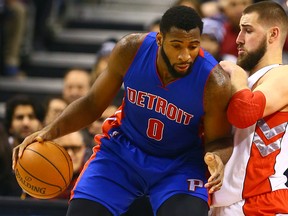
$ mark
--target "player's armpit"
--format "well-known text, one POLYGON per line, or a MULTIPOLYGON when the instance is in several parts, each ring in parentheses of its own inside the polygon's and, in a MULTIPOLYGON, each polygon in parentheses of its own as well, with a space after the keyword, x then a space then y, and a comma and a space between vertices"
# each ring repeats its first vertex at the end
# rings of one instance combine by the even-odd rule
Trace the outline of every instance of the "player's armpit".
POLYGON ((253 92, 251 90, 247 89, 243 89, 234 94, 229 104, 227 112, 228 119, 230 123, 239 128, 244 128, 248 127, 252 125, 259 119, 262 117, 264 112, 266 103, 266 99, 264 95, 261 91, 257 91, 253 92))

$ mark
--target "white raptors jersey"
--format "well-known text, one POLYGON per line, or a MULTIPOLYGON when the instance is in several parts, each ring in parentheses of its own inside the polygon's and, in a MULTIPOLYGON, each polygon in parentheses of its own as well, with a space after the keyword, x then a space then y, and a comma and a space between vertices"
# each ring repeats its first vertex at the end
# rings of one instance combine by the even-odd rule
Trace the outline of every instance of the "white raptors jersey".
MULTIPOLYGON (((213 194, 212 199, 212 206, 228 206, 249 197, 281 189, 287 188, 286 183, 287 179, 284 173, 288 166, 288 135, 287 130, 288 116, 288 112, 277 112, 260 120, 259 120, 253 125, 244 129, 234 128, 234 149, 231 157, 225 166, 223 185, 221 189, 213 194)), ((249 87, 252 87, 255 82, 269 70, 278 65, 274 65, 261 69, 250 77, 249 78, 249 87)))

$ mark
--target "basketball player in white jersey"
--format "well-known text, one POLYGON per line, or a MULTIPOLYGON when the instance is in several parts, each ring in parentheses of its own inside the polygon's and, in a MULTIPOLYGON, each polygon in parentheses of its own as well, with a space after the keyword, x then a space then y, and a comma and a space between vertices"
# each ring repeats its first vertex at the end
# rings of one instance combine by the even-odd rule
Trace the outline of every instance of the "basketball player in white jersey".
POLYGON ((282 52, 288 29, 288 20, 287 15, 281 6, 272 1, 263 1, 249 6, 244 10, 240 22, 240 31, 236 41, 238 45, 238 56, 237 65, 227 61, 219 62, 223 69, 229 73, 233 88, 233 96, 229 104, 227 113, 229 121, 235 126, 234 143, 234 152, 225 167, 224 181, 221 190, 214 193, 212 197, 212 204, 211 215, 216 216, 263 216, 288 215, 288 196, 287 179, 284 173, 288 166, 288 65, 282 65, 282 52), (247 82, 247 74, 249 77, 247 82))

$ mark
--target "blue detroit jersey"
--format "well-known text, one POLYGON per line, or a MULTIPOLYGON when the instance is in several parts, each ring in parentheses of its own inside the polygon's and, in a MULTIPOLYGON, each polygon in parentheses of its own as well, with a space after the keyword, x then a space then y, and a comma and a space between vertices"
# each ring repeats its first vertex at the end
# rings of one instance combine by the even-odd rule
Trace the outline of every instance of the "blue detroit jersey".
POLYGON ((208 193, 204 185, 207 181, 205 164, 203 158, 203 148, 201 136, 202 121, 204 114, 203 100, 205 86, 212 69, 218 63, 212 56, 200 49, 199 56, 196 58, 190 73, 185 78, 180 78, 164 86, 156 69, 156 63, 158 48, 156 42, 155 33, 151 33, 146 36, 125 75, 124 80, 125 96, 122 104, 115 114, 104 121, 103 126, 103 135, 95 135, 95 141, 100 145, 94 146, 94 153, 86 164, 72 193, 72 199, 83 198, 98 202, 106 207, 114 215, 120 215, 127 211, 133 200, 141 195, 148 195, 155 215, 160 206, 171 197, 177 194, 188 194, 208 201, 208 193))
POLYGON ((132 143, 147 153, 158 156, 166 156, 171 157, 187 151, 194 151, 202 155, 203 149, 201 137, 201 122, 204 114, 203 103, 204 90, 206 82, 211 71, 218 62, 208 53, 201 49, 198 56, 193 64, 191 73, 184 78, 180 78, 164 86, 157 71, 156 62, 158 47, 156 43, 156 33, 152 32, 147 35, 140 47, 124 78, 125 96, 122 108, 122 112, 119 126, 121 133, 123 132, 132 143))

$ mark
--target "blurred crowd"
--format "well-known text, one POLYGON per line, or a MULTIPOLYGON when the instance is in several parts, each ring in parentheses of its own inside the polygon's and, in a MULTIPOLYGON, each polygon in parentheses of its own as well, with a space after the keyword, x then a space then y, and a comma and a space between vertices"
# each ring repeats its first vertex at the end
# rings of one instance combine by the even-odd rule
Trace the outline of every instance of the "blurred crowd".
MULTIPOLYGON (((49 44, 49 40, 55 32, 55 27, 65 25, 65 12, 69 1, 59 0, 44 0, 40 1, 34 0, 0 0, 1 39, 2 67, 1 75, 10 76, 15 76, 21 74, 21 65, 29 56, 32 50, 45 50, 49 44)), ((202 46, 210 52, 219 60, 225 59, 235 61, 237 54, 236 44, 235 42, 239 28, 239 20, 243 9, 254 1, 252 0, 177 0, 170 6, 177 5, 184 5, 195 8, 203 18, 204 26, 202 41, 202 46)), ((160 16, 143 30, 157 31, 157 25, 160 21, 160 16)), ((287 4, 286 0, 275 0, 287 10, 287 4)), ((99 69, 95 68, 93 78, 99 73, 99 69)), ((288 39, 284 48, 287 54, 288 50, 288 39)), ((97 67, 103 67, 104 63, 97 63, 97 67)), ((113 38, 110 43, 117 42, 113 38)), ((104 49, 101 54, 106 55, 104 49)), ((111 45, 107 44, 106 49, 111 45)), ((288 61, 285 59, 284 63, 288 61)), ((285 58, 288 58, 285 54, 285 58)))
MULTIPOLYGON (((5 103, 5 117, 0 123, 0 196, 15 196, 24 199, 28 196, 18 185, 11 168, 12 148, 22 142, 26 136, 40 129, 59 116, 68 104, 86 94, 97 77, 105 70, 109 56, 117 41, 108 37, 99 50, 95 50, 95 62, 90 70, 80 68, 70 68, 63 78, 63 90, 60 96, 47 97, 39 102, 27 95, 17 94, 5 103)), ((32 50, 41 50, 48 47, 47 38, 53 34, 53 29, 50 25, 52 17, 57 17, 56 22, 61 25, 65 25, 61 14, 65 14, 66 5, 64 0, 0 0, 0 9, 1 71, 0 76, 12 77, 25 76, 25 71, 20 67, 32 50)), ((253 2, 252 0, 177 0, 172 5, 185 5, 194 8, 203 18, 204 27, 201 39, 201 46, 208 51, 218 60, 228 60, 236 62, 237 54, 237 46, 235 42, 239 31, 239 23, 242 11, 247 6, 253 2)), ((122 101, 123 91, 120 91, 115 100, 104 112, 101 117, 88 127, 76 132, 55 140, 67 150, 73 161, 74 173, 73 180, 67 190, 55 199, 69 199, 70 192, 84 164, 89 158, 95 145, 94 135, 102 132, 101 126, 104 121, 115 112, 122 101)), ((160 16, 149 24, 144 31, 159 31, 160 16)), ((284 48, 285 53, 283 62, 288 64, 288 38, 284 48)), ((276 0, 287 10, 287 2, 283 0, 276 0)))

